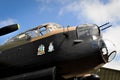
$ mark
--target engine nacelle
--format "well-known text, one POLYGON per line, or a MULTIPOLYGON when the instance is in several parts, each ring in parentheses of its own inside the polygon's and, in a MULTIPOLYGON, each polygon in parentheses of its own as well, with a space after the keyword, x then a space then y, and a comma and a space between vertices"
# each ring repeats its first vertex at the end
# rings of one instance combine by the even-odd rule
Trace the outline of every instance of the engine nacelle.
POLYGON ((27 73, 21 74, 14 76, 9 77, 0 79, 1 80, 32 80, 36 79, 43 80, 55 80, 55 77, 56 73, 55 75, 56 71, 55 73, 56 68, 54 67, 50 68, 37 71, 27 73))

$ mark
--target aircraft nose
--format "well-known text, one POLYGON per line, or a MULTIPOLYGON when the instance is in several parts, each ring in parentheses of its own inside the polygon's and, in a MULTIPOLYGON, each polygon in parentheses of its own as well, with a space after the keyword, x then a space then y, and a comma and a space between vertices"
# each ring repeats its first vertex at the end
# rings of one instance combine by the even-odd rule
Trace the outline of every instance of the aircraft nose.
POLYGON ((104 40, 103 42, 102 40, 102 50, 101 48, 103 59, 106 61, 104 62, 109 62, 113 60, 115 57, 117 52, 115 48, 115 46, 112 42, 108 40, 104 40))

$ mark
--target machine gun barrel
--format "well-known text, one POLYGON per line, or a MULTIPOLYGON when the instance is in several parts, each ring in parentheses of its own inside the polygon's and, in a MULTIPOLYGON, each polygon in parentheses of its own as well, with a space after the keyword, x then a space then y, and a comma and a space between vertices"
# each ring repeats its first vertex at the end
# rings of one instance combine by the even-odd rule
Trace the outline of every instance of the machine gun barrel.
POLYGON ((98 27, 100 28, 104 26, 109 24, 109 22, 106 23, 98 27))
POLYGON ((102 30, 102 31, 112 26, 113 25, 110 25, 106 27, 100 30, 102 30))
POLYGON ((100 26, 99 27, 101 31, 102 31, 111 27, 113 25, 110 25, 106 27, 103 27, 109 24, 109 22, 108 22, 100 26))

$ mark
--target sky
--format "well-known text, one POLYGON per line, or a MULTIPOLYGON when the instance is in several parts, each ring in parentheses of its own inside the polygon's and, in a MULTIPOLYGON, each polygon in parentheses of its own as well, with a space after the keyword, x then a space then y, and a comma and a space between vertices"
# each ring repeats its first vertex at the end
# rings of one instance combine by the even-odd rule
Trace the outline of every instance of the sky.
POLYGON ((18 0, 0 0, 0 27, 16 23, 20 24, 21 27, 20 30, 14 32, 4 36, 0 37, 0 44, 2 44, 7 40, 16 35, 29 29, 45 23, 52 22, 60 24, 63 26, 68 26, 66 25, 75 26, 88 23, 89 24, 96 24, 99 26, 107 22, 111 22, 109 23, 112 24, 112 27, 103 32, 103 35, 104 39, 108 39, 116 45, 117 55, 117 57, 111 62, 105 65, 105 67, 116 69, 118 69, 120 70, 120 36, 119 38, 120 30, 120 4, 120 0, 18 0))

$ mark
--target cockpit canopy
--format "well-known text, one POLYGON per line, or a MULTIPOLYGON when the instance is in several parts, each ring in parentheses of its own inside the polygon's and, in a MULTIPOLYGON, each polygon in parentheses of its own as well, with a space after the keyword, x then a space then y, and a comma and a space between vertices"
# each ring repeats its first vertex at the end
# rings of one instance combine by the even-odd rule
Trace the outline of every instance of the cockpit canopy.
POLYGON ((81 25, 77 27, 77 31, 78 39, 82 39, 82 40, 86 39, 84 40, 92 38, 94 40, 99 39, 97 38, 101 37, 101 35, 100 30, 98 26, 94 24, 84 24, 82 25, 81 25))
POLYGON ((8 40, 6 43, 9 43, 14 41, 25 40, 29 40, 36 37, 42 36, 48 33, 57 29, 61 28, 61 25, 54 23, 48 23, 41 25, 35 28, 31 29, 16 36, 8 40))

